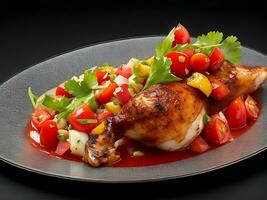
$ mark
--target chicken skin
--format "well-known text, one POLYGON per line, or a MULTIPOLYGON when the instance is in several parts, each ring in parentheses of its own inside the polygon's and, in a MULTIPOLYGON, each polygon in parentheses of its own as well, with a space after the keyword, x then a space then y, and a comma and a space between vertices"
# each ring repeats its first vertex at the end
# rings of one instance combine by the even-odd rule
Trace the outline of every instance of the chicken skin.
POLYGON ((230 93, 223 101, 216 102, 206 97, 198 90, 193 88, 182 82, 176 82, 164 84, 157 84, 138 94, 127 102, 123 107, 119 114, 111 118, 106 121, 107 129, 104 135, 93 140, 89 140, 86 146, 86 153, 84 160, 94 166, 105 165, 109 165, 120 159, 115 150, 114 143, 119 138, 124 135, 145 145, 161 149, 167 151, 175 151, 182 150, 188 147, 193 140, 200 134, 203 129, 203 115, 215 106, 221 110, 237 97, 253 92, 260 87, 260 85, 266 81, 267 77, 267 68, 240 66, 224 65, 217 71, 209 76, 218 79, 228 86, 230 93), (104 148, 98 148, 100 141, 103 145, 103 137, 106 145, 104 148))

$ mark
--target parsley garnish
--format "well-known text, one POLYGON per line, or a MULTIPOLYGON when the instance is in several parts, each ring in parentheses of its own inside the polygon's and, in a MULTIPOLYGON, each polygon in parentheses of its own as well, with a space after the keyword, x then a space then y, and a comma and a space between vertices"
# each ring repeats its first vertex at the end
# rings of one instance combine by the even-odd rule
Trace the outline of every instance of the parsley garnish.
POLYGON ((71 79, 65 82, 64 85, 65 89, 71 94, 76 97, 82 97, 86 96, 91 92, 92 88, 96 86, 97 85, 96 72, 95 70, 85 70, 83 74, 84 76, 83 80, 80 81, 78 80, 71 79))
POLYGON ((170 71, 171 60, 168 58, 162 56, 160 57, 155 57, 152 65, 150 71, 149 76, 143 89, 147 89, 150 86, 157 83, 164 83, 177 81, 181 80, 181 78, 174 76, 170 71))
POLYGON ((64 96, 62 97, 57 98, 53 98, 52 96, 46 94, 43 99, 41 103, 43 105, 47 107, 47 108, 51 108, 53 110, 61 112, 62 111, 66 108, 65 107, 69 105, 71 101, 72 100, 64 96))

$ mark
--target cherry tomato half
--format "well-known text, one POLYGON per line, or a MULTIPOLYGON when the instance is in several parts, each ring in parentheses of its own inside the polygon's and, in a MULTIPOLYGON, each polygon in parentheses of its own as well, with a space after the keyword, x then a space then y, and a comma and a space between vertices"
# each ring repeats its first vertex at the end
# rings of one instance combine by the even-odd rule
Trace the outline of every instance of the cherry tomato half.
POLYGON ((213 99, 217 100, 218 101, 219 101, 226 97, 230 92, 230 91, 227 87, 227 86, 217 79, 211 78, 209 79, 211 83, 213 88, 212 91, 211 95, 213 99))
POLYGON ((190 59, 190 64, 191 68, 193 71, 202 73, 206 71, 208 68, 210 64, 210 60, 208 56, 202 53, 195 53, 190 59))
POLYGON ((86 104, 82 104, 72 112, 70 113, 69 118, 71 126, 76 130, 89 133, 91 132, 91 130, 97 126, 97 122, 95 123, 88 123, 82 124, 84 123, 79 122, 79 119, 96 119, 96 117, 95 113, 91 111, 90 107, 86 104))
POLYGON ((110 101, 114 94, 113 94, 115 90, 118 86, 116 83, 111 83, 108 87, 104 89, 97 95, 96 96, 97 101, 102 104, 104 104, 110 101))
POLYGON ((189 58, 185 53, 181 52, 171 52, 167 54, 166 57, 170 58, 172 62, 171 67, 171 72, 176 76, 180 77, 184 77, 188 75, 189 73, 189 68, 190 62, 189 58))
POLYGON ((213 144, 217 144, 218 145, 223 144, 230 140, 230 130, 227 121, 226 122, 224 115, 223 118, 218 114, 214 114, 216 115, 213 115, 210 122, 205 126, 204 131, 204 136, 205 140, 213 144))
POLYGON ((195 52, 193 52, 195 51, 191 49, 188 49, 181 51, 186 54, 189 58, 191 58, 195 52))
POLYGON ((186 28, 183 25, 179 24, 176 29, 174 33, 174 40, 172 44, 172 46, 175 46, 177 44, 181 44, 190 43, 190 35, 186 28))
POLYGON ((119 100, 122 105, 126 104, 132 97, 132 96, 129 91, 128 89, 128 85, 126 84, 121 85, 119 88, 118 87, 115 91, 115 92, 117 95, 119 100))
POLYGON ((53 116, 51 115, 43 109, 39 107, 38 106, 32 114, 31 122, 35 129, 36 128, 39 132, 41 128, 41 127, 44 122, 53 118, 53 116))
POLYGON ((249 95, 248 95, 245 101, 245 105, 247 114, 247 118, 250 120, 254 120, 258 118, 260 110, 258 106, 256 101, 249 95))
POLYGON ((55 149, 57 147, 58 139, 57 140, 58 131, 56 122, 51 120, 47 120, 49 121, 46 121, 42 124, 40 134, 40 144, 45 147, 51 149, 55 149))
POLYGON ((202 153, 208 150, 209 148, 209 146, 204 139, 200 136, 198 136, 192 143, 190 147, 191 150, 197 153, 202 153))
POLYGON ((96 70, 96 75, 98 84, 101 84, 110 79, 110 77, 106 71, 104 71, 96 70))
POLYGON ((120 75, 128 79, 133 73, 131 68, 126 65, 120 65, 122 66, 118 67, 115 73, 117 76, 120 75))
POLYGON ((66 91, 64 87, 60 85, 60 86, 57 87, 55 94, 57 96, 65 96, 69 98, 70 98, 74 97, 69 93, 66 91))
POLYGON ((246 109, 245 104, 242 98, 240 97, 230 103, 228 107, 226 108, 225 115, 230 127, 230 128, 235 129, 241 128, 245 126, 246 125, 247 117, 246 109))
POLYGON ((224 56, 222 51, 217 47, 212 51, 212 52, 210 56, 210 62, 209 71, 212 71, 213 72, 220 68, 224 62, 224 56))

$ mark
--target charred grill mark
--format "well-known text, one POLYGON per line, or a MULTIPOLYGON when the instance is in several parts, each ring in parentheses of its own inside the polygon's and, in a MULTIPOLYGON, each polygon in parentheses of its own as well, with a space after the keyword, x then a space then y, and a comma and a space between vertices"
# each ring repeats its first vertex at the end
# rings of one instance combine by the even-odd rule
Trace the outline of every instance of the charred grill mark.
POLYGON ((163 105, 161 105, 161 104, 158 100, 155 104, 155 107, 159 112, 164 113, 166 111, 163 105))
POLYGON ((95 136, 89 135, 88 138, 88 143, 90 146, 96 144, 97 141, 95 136))

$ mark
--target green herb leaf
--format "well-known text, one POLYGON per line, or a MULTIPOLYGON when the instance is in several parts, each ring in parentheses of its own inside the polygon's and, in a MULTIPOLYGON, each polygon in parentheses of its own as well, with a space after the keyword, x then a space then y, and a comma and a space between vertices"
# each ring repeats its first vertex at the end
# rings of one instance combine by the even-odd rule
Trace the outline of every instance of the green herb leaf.
POLYGON ((177 81, 181 80, 181 78, 174 76, 170 71, 171 60, 165 57, 156 57, 155 56, 154 61, 151 67, 149 76, 143 89, 145 90, 146 89, 150 86, 157 83, 163 83, 177 81))
POLYGON ((80 81, 78 80, 71 79, 65 82, 64 85, 65 89, 71 94, 76 97, 80 97, 87 96, 91 91, 93 87, 97 86, 97 81, 95 67, 94 69, 86 70, 84 71, 83 76, 83 80, 80 81))
POLYGON ((31 87, 28 87, 28 95, 32 104, 32 105, 35 109, 36 105, 36 102, 38 98, 37 96, 32 93, 31 87))
POLYGON ((163 56, 167 54, 169 51, 170 53, 170 49, 172 49, 172 44, 174 40, 174 33, 176 29, 176 27, 174 27, 166 37, 157 45, 155 49, 157 57, 158 56, 163 56))
POLYGON ((203 117, 203 123, 204 125, 210 122, 211 121, 211 117, 205 113, 203 117))
POLYGON ((82 84, 81 82, 71 79, 69 80, 67 80, 64 84, 65 89, 71 94, 76 97, 80 97, 88 95, 89 91, 90 93, 89 89, 86 88, 85 84, 82 84))
POLYGON ((228 36, 222 43, 222 45, 220 47, 224 55, 226 61, 227 60, 229 62, 233 64, 239 63, 240 62, 241 54, 241 45, 237 38, 238 37, 232 36, 228 36))
POLYGON ((203 34, 197 37, 197 41, 192 45, 196 48, 200 48, 200 50, 201 52, 206 54, 209 55, 216 46, 220 46, 220 44, 223 39, 223 33, 216 31, 210 31, 212 32, 208 32, 205 36, 205 34, 203 34))
POLYGON ((97 85, 97 81, 96 72, 95 70, 85 70, 84 73, 84 81, 86 85, 88 88, 88 89, 92 89, 93 87, 97 85))
POLYGON ((70 104, 71 99, 68 98, 64 96, 65 97, 54 98, 51 96, 46 94, 43 99, 41 103, 43 105, 53 110, 61 112, 62 111, 70 104))
POLYGON ((87 103, 92 110, 96 110, 99 106, 98 101, 97 103, 95 95, 91 94, 90 95, 83 97, 76 97, 67 105, 63 111, 56 116, 57 119, 66 118, 72 111, 83 103, 87 103))
POLYGON ((97 120, 95 119, 77 119, 78 123, 83 124, 93 124, 97 123, 97 120))

